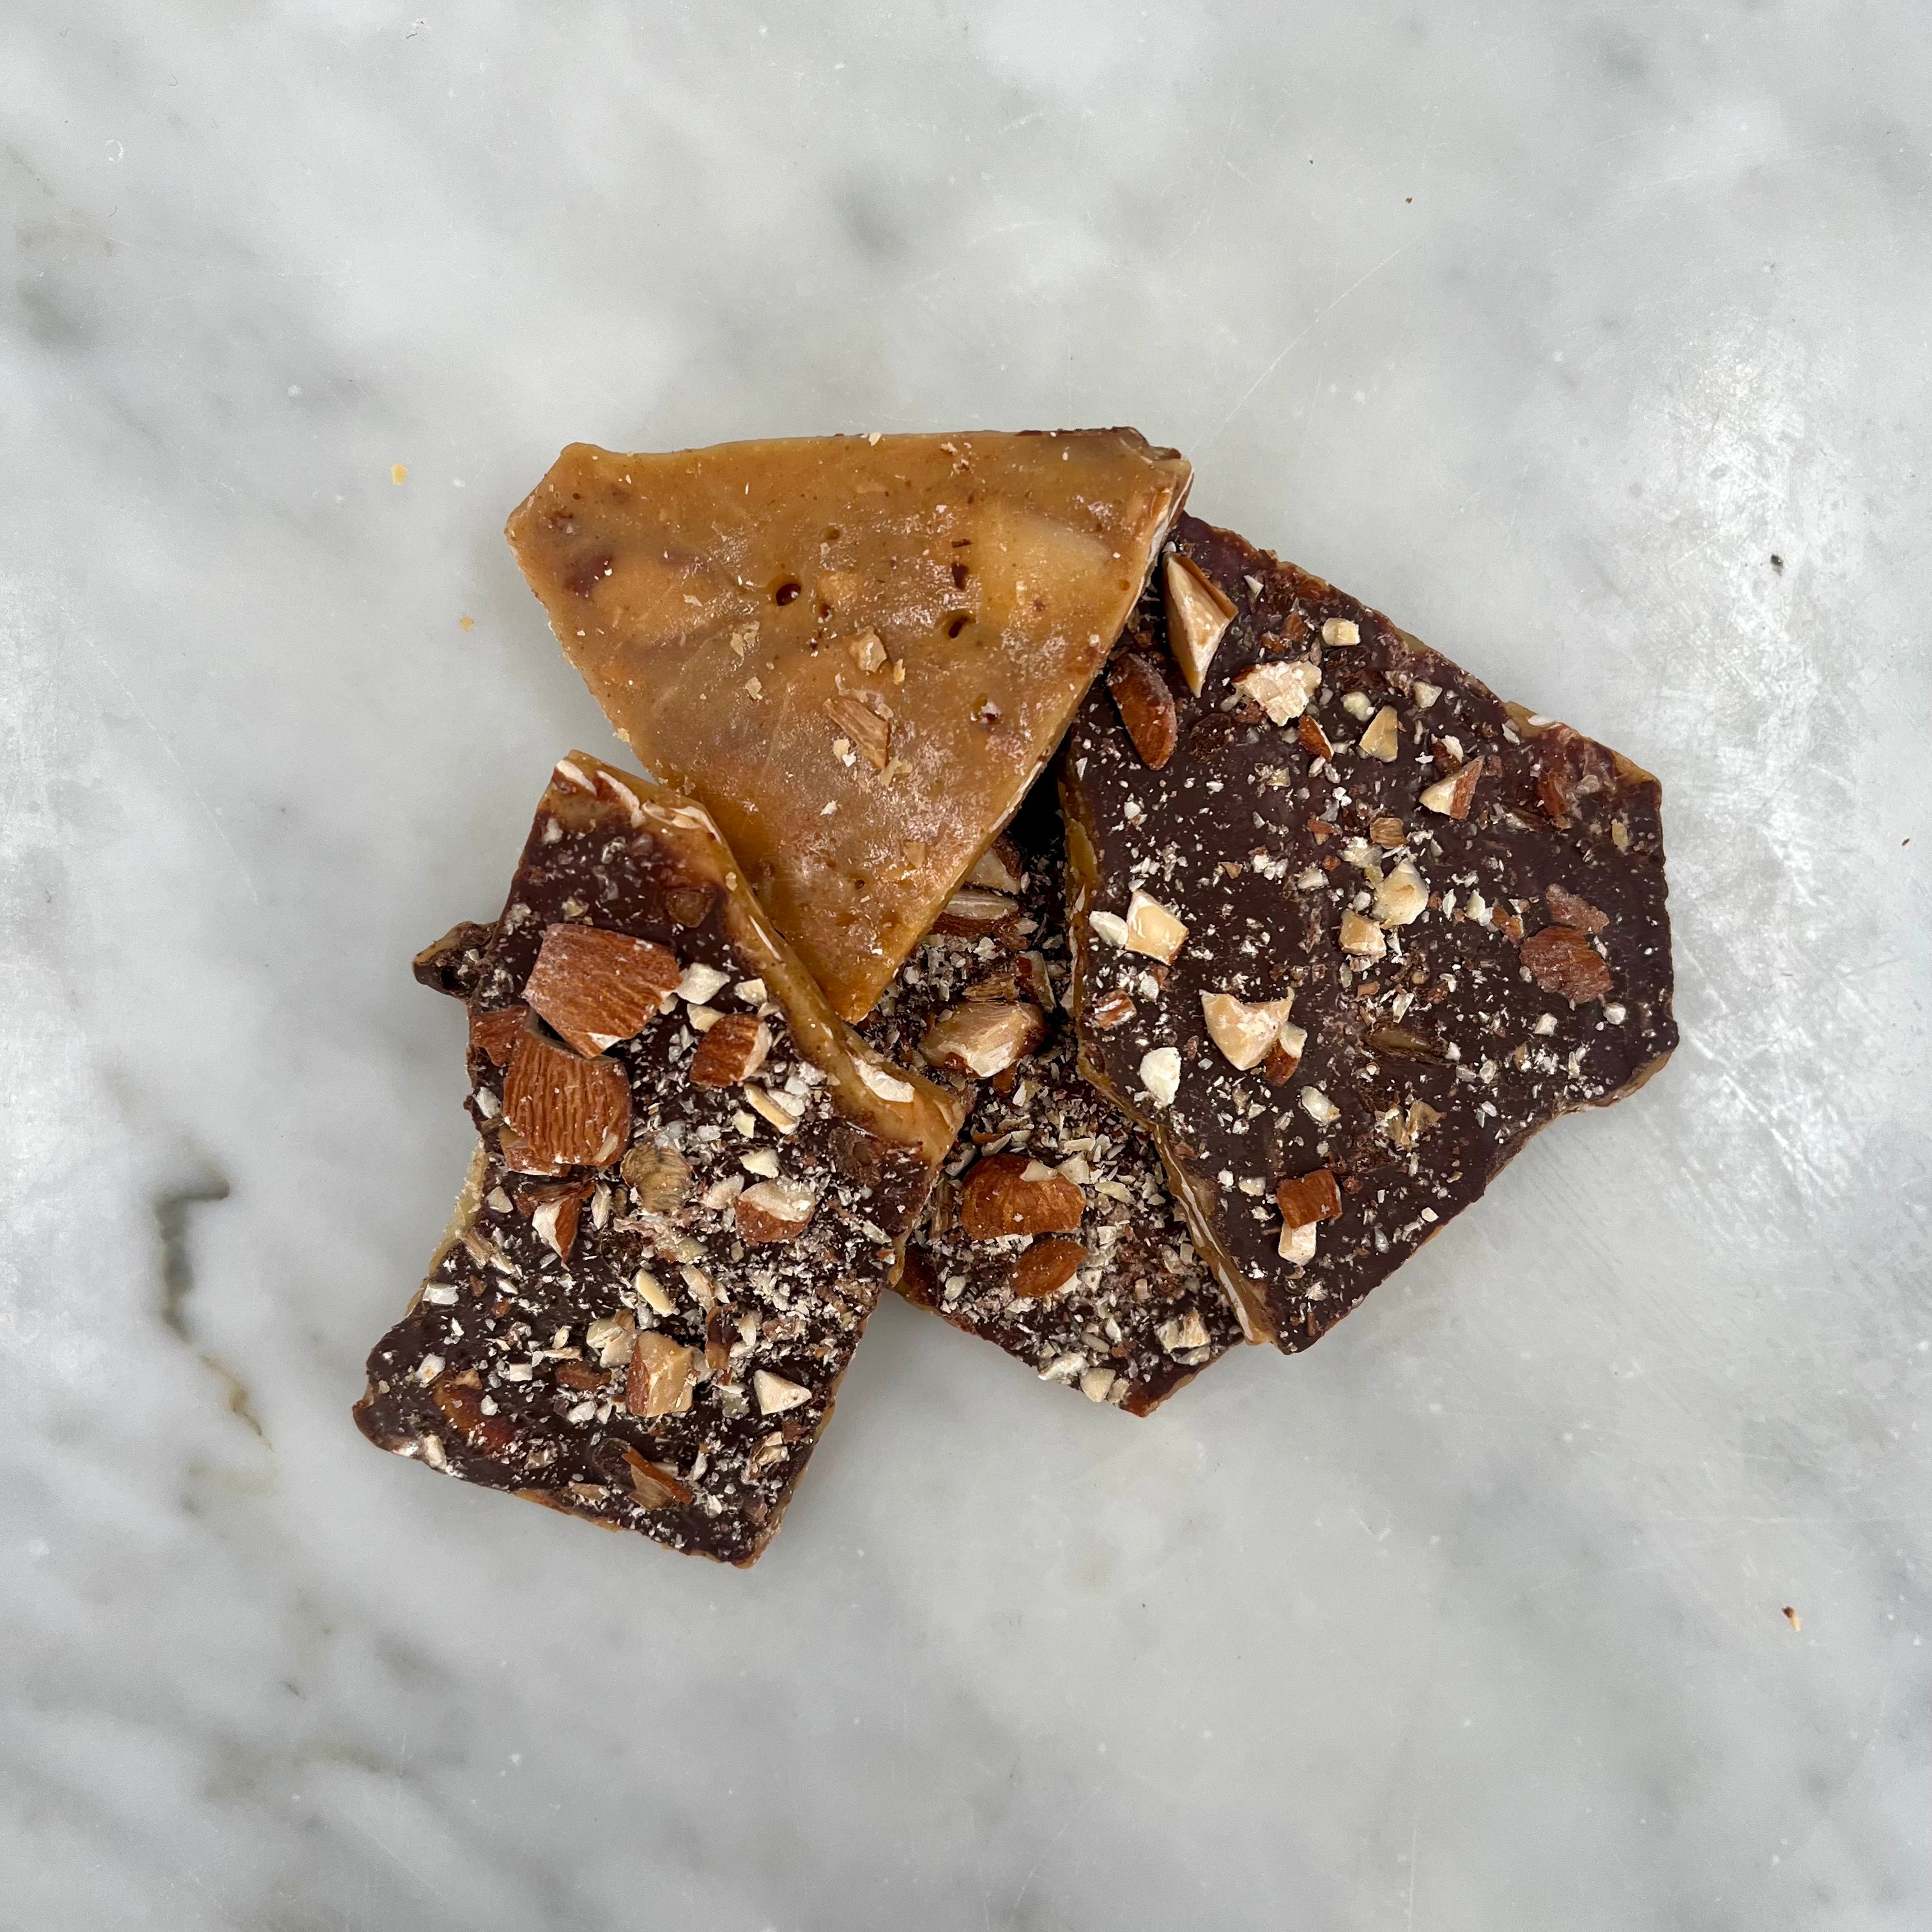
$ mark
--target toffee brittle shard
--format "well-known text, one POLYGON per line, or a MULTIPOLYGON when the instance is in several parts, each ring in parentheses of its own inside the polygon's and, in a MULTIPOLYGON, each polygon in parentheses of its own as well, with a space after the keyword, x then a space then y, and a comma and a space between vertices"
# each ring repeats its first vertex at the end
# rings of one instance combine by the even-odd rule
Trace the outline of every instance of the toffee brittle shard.
POLYGON ((881 1052, 964 1093, 971 1110, 908 1253, 900 1293, 965 1331, 994 1342, 1042 1376, 1137 1415, 1144 1415, 1243 1338, 1233 1312, 1174 1205, 1152 1138, 1078 1072, 1073 1028, 1060 1001, 1067 982, 1064 845, 1052 777, 1042 782, 880 998, 860 1031, 881 1052))
POLYGON ((1136 599, 1191 478, 1185 461, 1128 430, 830 437, 746 442, 669 454, 623 454, 572 445, 508 523, 510 544, 564 649, 638 758, 708 808, 768 912, 845 1018, 862 1017, 1046 764, 1136 599))
POLYGON ((1558 722, 1499 700, 1480 682, 1332 586, 1195 518, 1180 519, 1162 576, 1131 619, 1108 681, 1094 687, 1070 735, 1060 769, 1070 855, 1069 910, 1082 1064, 1093 1079, 1154 1134, 1189 1223, 1252 1332, 1293 1351, 1316 1339, 1484 1188, 1532 1134, 1564 1112, 1615 1101, 1645 1082, 1677 1043, 1658 781, 1627 759, 1558 722))
POLYGON ((453 1475, 716 1559, 748 1564, 772 1534, 831 1408, 837 1384, 958 1128, 959 1104, 920 1077, 886 1064, 843 1024, 752 898, 706 813, 687 799, 578 753, 559 763, 539 808, 503 914, 493 928, 464 927, 419 958, 420 976, 469 1000, 472 1114, 482 1138, 454 1216, 416 1302, 372 1353, 357 1424, 379 1445, 453 1475))

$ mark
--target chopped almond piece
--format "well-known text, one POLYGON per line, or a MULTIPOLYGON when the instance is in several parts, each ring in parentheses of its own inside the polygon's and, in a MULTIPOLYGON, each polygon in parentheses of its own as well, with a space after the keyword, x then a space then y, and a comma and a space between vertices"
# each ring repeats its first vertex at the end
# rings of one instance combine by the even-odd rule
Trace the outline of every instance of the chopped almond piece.
POLYGON ((1286 1226, 1298 1227, 1336 1219, 1342 1210, 1340 1195, 1333 1171, 1324 1168, 1306 1174, 1282 1179, 1276 1188, 1276 1199, 1286 1226))
POLYGON ((965 1232, 974 1240, 988 1240, 1008 1234, 1077 1232, 1085 1205, 1078 1186, 1024 1154, 1004 1154, 982 1158, 968 1174, 960 1198, 960 1220, 965 1232))
POLYGON ((1162 582, 1168 618, 1169 645, 1192 694, 1199 696, 1208 668, 1236 610, 1232 601, 1181 554, 1170 550, 1165 560, 1162 582))
POLYGON ((1016 1064, 1038 1044, 1046 1032, 1044 1014, 1031 1004, 972 1000, 938 1018, 927 1029, 919 1045, 921 1054, 933 1066, 976 1078, 989 1078, 1016 1064))
POLYGON ((556 1166, 607 1166, 616 1160, 628 1139, 631 1092, 622 1068, 607 1058, 585 1058, 527 1026, 518 1040, 504 1082, 504 1119, 523 1138, 532 1158, 547 1172, 556 1166))
POLYGON ((1011 1287, 1013 1295, 1022 1299, 1038 1299, 1054 1293, 1071 1280, 1087 1258, 1087 1249, 1078 1241, 1058 1237, 1036 1240, 1019 1256, 1016 1263, 1011 1287))
POLYGON ((714 1088, 729 1088, 746 1079, 763 1064, 772 1044, 770 1029, 753 1015, 736 1012, 720 1016, 703 1035, 687 1074, 694 1086, 714 1088))
POLYGON ((1143 764, 1153 770, 1162 769, 1172 757, 1177 742, 1177 714, 1174 698, 1162 674, 1151 658, 1131 650, 1114 658, 1108 669, 1108 685, 1130 740, 1143 764))
POLYGON ((581 1054, 592 1058, 616 1042, 634 1037, 680 983, 683 971, 670 950, 652 942, 586 925, 553 924, 546 928, 538 958, 524 989, 524 1001, 581 1054))
POLYGON ((1203 992, 1201 995, 1204 1019, 1211 1039, 1231 1064, 1244 1071, 1260 1064, 1278 1042, 1292 1007, 1292 997, 1252 1004, 1228 994, 1203 992))
POLYGON ((1466 820, 1486 760, 1480 756, 1460 766, 1449 776, 1424 789, 1418 802, 1427 809, 1457 821, 1466 820))

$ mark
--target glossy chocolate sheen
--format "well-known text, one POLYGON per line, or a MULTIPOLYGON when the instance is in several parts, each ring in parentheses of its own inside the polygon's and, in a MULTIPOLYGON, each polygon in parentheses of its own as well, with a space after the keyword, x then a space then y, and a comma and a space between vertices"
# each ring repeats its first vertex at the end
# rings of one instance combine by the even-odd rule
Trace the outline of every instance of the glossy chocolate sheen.
POLYGON ((472 984, 470 1107, 482 1141, 455 1215, 416 1303, 372 1353, 357 1424, 378 1444, 456 1476, 691 1552, 741 1564, 753 1561, 774 1531, 832 1406, 835 1390, 957 1126, 958 1106, 922 1080, 886 1068, 844 1027, 754 904, 706 816, 687 801, 578 753, 559 765, 472 984), (490 1015, 514 1014, 548 928, 589 925, 666 946, 684 968, 712 968, 702 1006, 669 995, 663 1010, 597 1058, 621 1069, 630 1098, 628 1144, 603 1165, 556 1168, 505 1131, 504 1070, 486 1047, 490 1015), (759 1018, 772 1042, 755 1073, 724 1088, 692 1084, 699 1012, 759 1018), (626 1403, 632 1356, 655 1337, 692 1349, 695 1376, 682 1412, 645 1415, 626 1403), (812 1219, 795 1239, 748 1240, 736 1196, 769 1174, 810 1190, 812 1219), (634 1155, 670 1150, 689 1172, 675 1202, 639 1194, 634 1155), (574 1232, 554 1218, 560 1192, 574 1197, 574 1232), (544 1238, 543 1214, 566 1252, 544 1238), (766 1109, 796 1124, 779 1132, 766 1109))
POLYGON ((1063 754, 1078 1022, 1083 1064, 1105 1090, 1153 1130, 1198 1240, 1256 1328, 1290 1351, 1315 1340, 1484 1188, 1530 1135, 1564 1112, 1612 1102, 1643 1083, 1676 1044, 1658 782, 1624 758, 1563 726, 1516 707, 1357 601, 1226 532, 1184 517, 1172 545, 1226 596, 1234 612, 1196 699, 1168 652, 1162 597, 1144 596, 1120 644, 1156 670, 1175 703, 1178 748, 1158 772, 1142 764, 1104 682, 1090 692, 1063 754), (1202 996, 1226 992, 1252 1004, 1293 997, 1292 1022, 1306 1030, 1302 1058, 1279 1085, 1263 1066, 1239 1072, 1208 1034, 1202 996), (1108 944, 1088 915, 1125 913, 1139 887, 1186 926, 1186 941, 1169 965, 1108 944), (1257 664, 1313 663, 1321 680, 1302 719, 1276 724, 1233 681, 1257 664), (1312 1260, 1285 1258, 1277 1188, 1298 1178, 1312 1200, 1334 1180, 1340 1214, 1317 1224, 1312 1260), (1382 924, 1374 895, 1406 856, 1422 877, 1428 904, 1412 924, 1382 924), (1481 758, 1464 820, 1423 806, 1422 790, 1481 758), (1363 753, 1358 740, 1385 706, 1400 731, 1390 762, 1363 753), (1166 1105, 1142 1076, 1148 1054, 1178 1053, 1178 1088, 1166 1105), (1582 964, 1576 1002, 1549 987, 1551 956, 1582 964), (1125 993, 1134 1016, 1112 1029, 1095 1024, 1100 1001, 1125 993), (1343 919, 1354 939, 1381 958, 1342 951, 1343 919))
POLYGON ((1079 1073, 1072 1022, 1058 1003, 1070 972, 1064 916, 1064 845, 1058 800, 1050 778, 1036 788, 1004 842, 1022 870, 1012 916, 986 933, 928 934, 860 1029, 888 1058, 919 1066, 919 1045, 932 1022, 975 998, 1006 1000, 1036 990, 1048 1029, 1039 1046, 1009 1070, 980 1082, 934 1070, 970 1097, 962 1138, 909 1246, 899 1292, 963 1330, 993 1342, 1042 1376, 1137 1415, 1144 1415, 1243 1338, 1232 1309, 1175 1209, 1153 1140, 1079 1073), (1070 1178, 1083 1196, 1081 1226, 1070 1235, 973 1239, 960 1220, 959 1198, 979 1160, 1021 1153, 1070 1178), (1014 1293, 1028 1251, 1061 1238, 1078 1242, 1084 1257, 1065 1284, 1042 1296, 1014 1293))

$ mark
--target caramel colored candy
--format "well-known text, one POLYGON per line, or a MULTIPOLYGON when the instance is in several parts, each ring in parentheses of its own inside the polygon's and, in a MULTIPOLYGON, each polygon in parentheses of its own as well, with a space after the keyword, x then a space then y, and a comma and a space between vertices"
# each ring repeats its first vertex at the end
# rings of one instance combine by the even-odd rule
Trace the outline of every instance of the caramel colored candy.
POLYGON ((566 651, 637 756, 707 808, 769 912, 846 1019, 862 1017, 1045 766, 1134 604, 1191 480, 1186 462, 1128 430, 808 438, 629 456, 574 444, 509 520, 508 540, 566 651))

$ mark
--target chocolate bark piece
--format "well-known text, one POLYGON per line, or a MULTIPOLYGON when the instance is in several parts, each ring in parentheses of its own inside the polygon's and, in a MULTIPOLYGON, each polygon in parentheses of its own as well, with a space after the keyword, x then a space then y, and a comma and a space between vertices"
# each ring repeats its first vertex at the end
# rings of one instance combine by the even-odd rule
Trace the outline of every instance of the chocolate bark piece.
POLYGON ((831 1408, 836 1386, 956 1130, 960 1106, 920 1077, 887 1066, 843 1024, 757 905, 700 806, 578 752, 555 768, 472 994, 470 1106, 482 1138, 454 1216, 412 1309, 373 1351, 356 1421, 372 1442, 441 1471, 696 1553, 748 1564, 772 1534, 831 1408), (595 1052, 567 1044, 532 1009, 532 983, 595 1052))
POLYGON ((1618 753, 1511 704, 1357 601, 1229 533, 1190 518, 1180 522, 1162 576, 1207 584, 1229 611, 1196 698, 1168 650, 1170 625, 1190 625, 1196 656, 1216 603, 1154 590, 1142 599, 1120 646, 1160 668, 1176 706, 1178 749, 1158 770, 1144 762, 1103 686, 1084 705, 1063 756, 1076 1010, 1083 1066, 1108 1093, 1154 1130, 1191 1228, 1253 1331, 1292 1351, 1313 1341, 1485 1186, 1532 1134, 1562 1113, 1614 1101, 1647 1080, 1676 1044, 1658 782, 1618 753), (1127 998, 1132 1015, 1103 1024, 1127 998))
POLYGON ((977 932, 958 914, 944 923, 968 929, 929 933, 860 1028, 879 1051, 905 1065, 929 1062, 933 1078, 964 1094, 972 1108, 924 1222, 910 1244, 899 1292, 961 1329, 994 1342, 1043 1377, 1143 1416, 1242 1338, 1234 1315, 1174 1205, 1153 1140, 1080 1074, 1073 1029, 1059 1001, 1069 976, 1060 815, 1051 776, 1036 786, 1009 833, 973 872, 974 890, 992 898, 1003 885, 1012 897, 1007 910, 982 906, 977 932), (977 1214, 1004 1207, 1041 1224, 1036 1233, 975 1238, 977 1214), (977 1078, 958 1055, 961 1034, 990 1042, 977 1078), (1000 1015, 1034 1015, 1016 1036, 1036 1041, 1022 1055, 1004 1058, 1014 1030, 1000 1015))
POLYGON ((622 454, 572 445, 508 522, 510 544, 565 650, 620 732, 646 765, 706 805, 746 868, 753 890, 845 1018, 861 1018, 1046 764, 1134 603, 1191 477, 1185 461, 1127 430, 830 437, 747 442, 668 454, 622 454))

